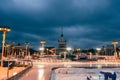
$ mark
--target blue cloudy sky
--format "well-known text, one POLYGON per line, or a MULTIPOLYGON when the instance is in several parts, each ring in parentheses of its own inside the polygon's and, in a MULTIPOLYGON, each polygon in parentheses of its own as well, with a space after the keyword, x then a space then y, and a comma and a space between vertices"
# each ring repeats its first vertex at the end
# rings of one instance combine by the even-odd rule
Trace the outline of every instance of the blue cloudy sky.
MULTIPOLYGON (((11 30, 12 31, 7 34, 7 40, 6 42, 8 43, 12 41, 23 44, 27 41, 29 41, 32 47, 38 49, 39 46, 40 48, 40 40, 44 39, 45 41, 46 39, 46 46, 56 46, 57 48, 57 42, 60 37, 61 31, 61 27, 65 28, 64 29, 64 34, 65 38, 68 42, 68 45, 74 47, 87 48, 91 48, 100 47, 107 44, 111 44, 111 42, 116 40, 119 41, 120 39, 120 1, 118 0, 0 0, 0 25, 10 26, 11 30)), ((2 40, 2 33, 1 31, 1 36, 0 40, 2 40)))

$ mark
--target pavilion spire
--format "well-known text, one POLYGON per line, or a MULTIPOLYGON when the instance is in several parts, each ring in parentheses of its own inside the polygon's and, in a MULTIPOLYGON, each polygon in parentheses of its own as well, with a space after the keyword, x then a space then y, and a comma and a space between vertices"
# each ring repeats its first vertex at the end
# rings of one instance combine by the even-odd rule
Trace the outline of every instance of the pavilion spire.
POLYGON ((61 27, 61 37, 63 37, 63 27, 61 27))

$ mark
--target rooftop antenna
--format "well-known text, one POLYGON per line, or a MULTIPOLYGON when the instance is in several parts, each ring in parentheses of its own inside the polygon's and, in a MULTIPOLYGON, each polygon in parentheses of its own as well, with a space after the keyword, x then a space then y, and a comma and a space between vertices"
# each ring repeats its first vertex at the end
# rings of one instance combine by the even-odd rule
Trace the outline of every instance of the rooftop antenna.
POLYGON ((63 37, 63 27, 61 27, 61 37, 63 37))

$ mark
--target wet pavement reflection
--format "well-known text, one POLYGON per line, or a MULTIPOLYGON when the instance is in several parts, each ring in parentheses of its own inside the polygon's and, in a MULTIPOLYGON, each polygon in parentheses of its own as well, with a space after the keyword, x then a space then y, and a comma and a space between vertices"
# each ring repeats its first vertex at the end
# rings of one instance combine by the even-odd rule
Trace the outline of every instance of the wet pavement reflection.
POLYGON ((50 72, 49 71, 48 69, 50 69, 41 64, 36 64, 38 65, 35 65, 31 68, 33 69, 31 69, 18 80, 48 80, 47 77, 48 75, 46 74, 50 72))

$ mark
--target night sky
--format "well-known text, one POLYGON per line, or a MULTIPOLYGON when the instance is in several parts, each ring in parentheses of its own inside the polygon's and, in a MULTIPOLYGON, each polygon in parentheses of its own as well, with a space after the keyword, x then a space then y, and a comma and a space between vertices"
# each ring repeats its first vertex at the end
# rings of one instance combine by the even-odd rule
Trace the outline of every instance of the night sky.
MULTIPOLYGON (((81 48, 93 48, 100 47, 104 45, 111 44, 112 41, 119 41, 120 39, 120 0, 0 0, 0 25, 4 26, 8 26, 11 28, 11 32, 7 33, 6 43, 9 43, 13 41, 17 43, 21 43, 23 46, 27 40, 30 43, 31 47, 35 49, 39 49, 40 45, 40 40, 44 39, 45 41, 46 39, 46 46, 53 46, 57 47, 58 42, 57 44, 59 37, 60 39, 61 31, 61 27, 63 27, 64 36, 65 38, 68 42, 68 46, 74 47, 76 48, 80 47, 81 48)), ((0 32, 1 36, 0 39, 2 42, 2 32, 0 32)))

